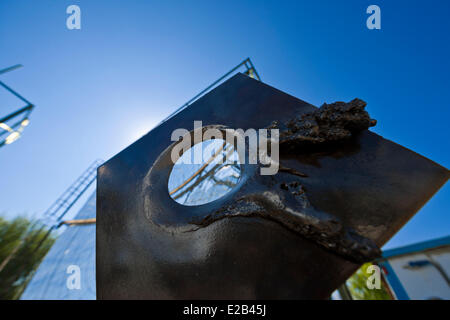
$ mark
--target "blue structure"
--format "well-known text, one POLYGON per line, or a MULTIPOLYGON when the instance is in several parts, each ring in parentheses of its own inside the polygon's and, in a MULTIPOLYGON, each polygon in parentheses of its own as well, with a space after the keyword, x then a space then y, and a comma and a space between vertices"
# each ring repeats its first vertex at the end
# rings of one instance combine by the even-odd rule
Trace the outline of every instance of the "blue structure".
MULTIPOLYGON (((22 300, 45 300, 49 299, 66 300, 87 300, 96 299, 95 256, 95 237, 96 228, 94 223, 89 225, 82 225, 70 226, 61 234, 44 259, 30 282, 21 297, 22 300), (67 283, 72 274, 68 272, 69 266, 78 266, 81 284, 80 289, 70 289, 67 283)), ((89 198, 85 205, 79 211, 74 219, 87 219, 96 217, 96 193, 94 192, 89 198)))
POLYGON ((448 236, 406 246, 384 251, 383 256, 377 263, 382 268, 386 280, 392 292, 397 300, 450 299, 450 282, 449 278, 450 270, 450 236, 448 236))

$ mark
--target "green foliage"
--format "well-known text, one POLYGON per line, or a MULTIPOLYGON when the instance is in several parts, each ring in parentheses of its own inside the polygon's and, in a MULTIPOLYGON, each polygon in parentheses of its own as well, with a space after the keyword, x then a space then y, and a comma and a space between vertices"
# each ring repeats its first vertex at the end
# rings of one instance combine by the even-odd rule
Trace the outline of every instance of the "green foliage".
POLYGON ((346 283, 349 290, 354 300, 392 300, 383 281, 381 281, 381 289, 369 289, 367 285, 367 279, 373 274, 367 272, 367 268, 373 264, 371 263, 366 263, 359 269, 348 279, 346 283))
POLYGON ((0 299, 18 299, 31 278, 32 273, 36 270, 41 261, 56 240, 50 236, 46 237, 49 230, 44 228, 23 217, 16 218, 12 221, 8 221, 0 217, 0 299))

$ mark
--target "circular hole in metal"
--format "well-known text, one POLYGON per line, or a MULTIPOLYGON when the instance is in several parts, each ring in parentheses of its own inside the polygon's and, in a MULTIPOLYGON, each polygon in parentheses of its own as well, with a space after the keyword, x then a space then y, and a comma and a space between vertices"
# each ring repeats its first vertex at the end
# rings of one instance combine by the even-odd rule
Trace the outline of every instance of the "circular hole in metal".
POLYGON ((211 202, 220 198, 232 190, 237 184, 241 176, 241 168, 238 154, 233 145, 221 139, 211 139, 196 144, 182 154, 182 155, 175 163, 170 174, 168 184, 168 190, 171 197, 178 203, 188 206, 193 206, 205 204, 211 202))

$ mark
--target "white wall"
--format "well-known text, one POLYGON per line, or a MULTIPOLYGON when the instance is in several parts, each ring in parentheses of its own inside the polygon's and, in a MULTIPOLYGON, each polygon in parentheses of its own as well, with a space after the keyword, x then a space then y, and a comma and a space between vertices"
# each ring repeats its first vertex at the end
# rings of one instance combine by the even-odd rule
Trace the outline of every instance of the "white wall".
POLYGON ((419 268, 411 269, 404 268, 410 261, 427 260, 431 257, 434 261, 438 262, 449 276, 450 274, 450 247, 444 247, 446 248, 435 249, 420 253, 416 253, 393 257, 388 259, 389 262, 410 298, 411 299, 428 299, 433 297, 437 297, 443 299, 450 300, 450 287, 436 268, 431 265, 427 265, 419 268))

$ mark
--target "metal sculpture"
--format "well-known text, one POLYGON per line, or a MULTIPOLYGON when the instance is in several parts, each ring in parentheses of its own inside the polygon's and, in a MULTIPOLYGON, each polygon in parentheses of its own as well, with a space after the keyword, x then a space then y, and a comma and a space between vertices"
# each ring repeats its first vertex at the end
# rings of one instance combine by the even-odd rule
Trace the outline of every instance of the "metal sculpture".
POLYGON ((449 178, 448 170, 413 152, 366 130, 375 124, 364 109, 366 103, 357 99, 349 103, 336 103, 318 108, 244 75, 238 74, 169 119, 101 166, 98 171, 97 202, 97 298, 106 299, 325 299, 357 269, 360 263, 374 259, 379 255, 379 248, 394 235, 449 178), (184 206, 171 198, 167 186, 173 164, 169 154, 177 143, 170 140, 171 133, 178 128, 190 128, 195 120, 202 120, 204 125, 219 128, 278 128, 280 132, 280 170, 275 176, 260 176, 258 165, 242 164, 240 182, 226 195, 212 202, 197 206, 184 206))

